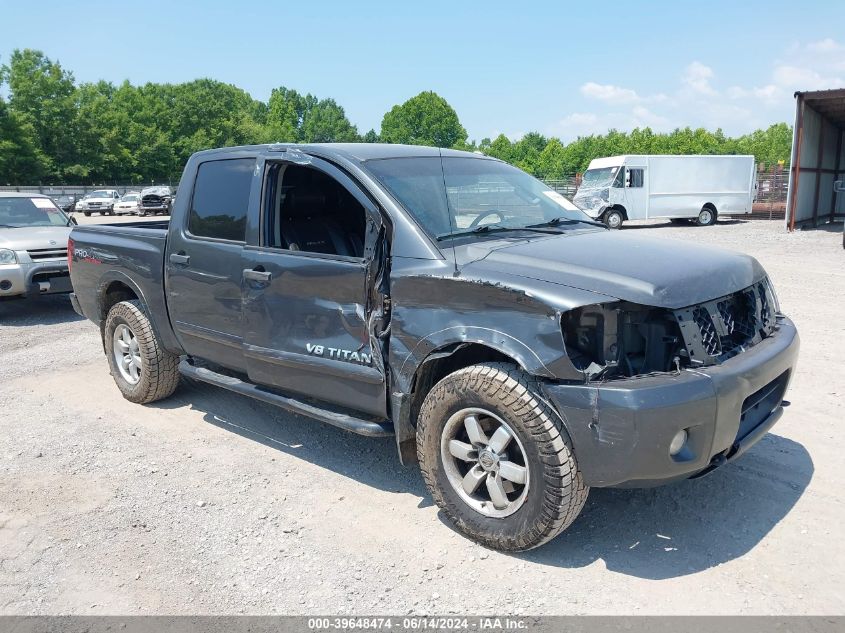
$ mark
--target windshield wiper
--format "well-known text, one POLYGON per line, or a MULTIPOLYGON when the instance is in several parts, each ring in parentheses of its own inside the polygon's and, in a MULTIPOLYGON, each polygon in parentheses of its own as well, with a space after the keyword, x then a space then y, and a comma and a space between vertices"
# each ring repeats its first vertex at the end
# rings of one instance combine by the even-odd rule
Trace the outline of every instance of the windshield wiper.
POLYGON ((533 228, 550 227, 563 225, 584 224, 599 226, 603 228, 608 228, 603 223, 590 220, 584 220, 567 218, 561 216, 539 224, 530 225, 525 228, 533 228))
POLYGON ((500 226, 489 224, 478 226, 472 229, 441 234, 436 236, 437 241, 441 241, 452 238, 470 235, 485 233, 513 231, 527 231, 543 233, 559 234, 561 231, 547 230, 543 230, 543 225, 531 226, 500 226))

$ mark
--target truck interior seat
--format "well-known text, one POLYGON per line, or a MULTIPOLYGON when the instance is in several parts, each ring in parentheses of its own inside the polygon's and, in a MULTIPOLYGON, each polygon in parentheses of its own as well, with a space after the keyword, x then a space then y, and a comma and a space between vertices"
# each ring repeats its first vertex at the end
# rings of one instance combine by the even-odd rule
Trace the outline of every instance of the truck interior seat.
POLYGON ((288 249, 321 253, 353 256, 353 248, 340 226, 330 217, 326 216, 326 196, 324 192, 308 185, 300 185, 293 188, 285 197, 280 210, 280 223, 281 233, 288 249))
POLYGON ((272 237, 279 247, 295 250, 355 257, 364 257, 364 233, 366 225, 366 213, 361 204, 339 183, 324 173, 312 168, 295 165, 288 165, 278 173, 280 197, 276 226, 279 231, 272 237))

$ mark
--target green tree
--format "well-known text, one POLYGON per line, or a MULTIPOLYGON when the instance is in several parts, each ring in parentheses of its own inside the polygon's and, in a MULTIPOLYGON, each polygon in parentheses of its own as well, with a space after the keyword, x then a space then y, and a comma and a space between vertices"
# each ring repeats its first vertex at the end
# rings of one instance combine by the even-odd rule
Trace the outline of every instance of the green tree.
POLYGON ((3 67, 3 73, 9 87, 9 108, 14 111, 22 124, 30 127, 35 133, 38 148, 44 157, 47 176, 60 179, 67 168, 75 163, 74 123, 76 116, 74 79, 72 73, 64 70, 58 62, 53 62, 41 52, 29 49, 16 50, 11 55, 9 64, 3 67))
POLYGON ((383 142, 392 143, 402 143, 443 147, 452 147, 467 143, 467 133, 461 124, 455 111, 444 98, 430 90, 419 94, 400 105, 395 106, 383 117, 380 137, 383 142))
POLYGON ((370 129, 362 138, 362 142, 369 143, 376 143, 380 142, 380 136, 376 133, 374 129, 370 129))
POLYGON ((304 142, 355 142, 359 140, 357 128, 349 122, 342 107, 337 104, 333 99, 324 99, 315 103, 304 113, 301 128, 299 139, 304 142))
POLYGON ((33 184, 39 182, 43 174, 47 171, 48 161, 38 148, 38 140, 34 129, 15 112, 10 109, 4 99, 0 95, 0 184, 33 184))

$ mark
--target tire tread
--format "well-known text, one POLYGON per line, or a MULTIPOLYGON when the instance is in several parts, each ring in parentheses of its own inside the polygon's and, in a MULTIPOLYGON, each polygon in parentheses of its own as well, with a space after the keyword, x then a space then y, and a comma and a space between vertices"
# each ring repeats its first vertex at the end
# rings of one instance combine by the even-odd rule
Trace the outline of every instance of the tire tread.
POLYGON ((417 432, 417 450, 422 476, 436 503, 461 530, 484 545, 500 550, 521 551, 537 547, 551 540, 567 528, 578 515, 586 502, 589 489, 585 486, 576 462, 570 440, 558 415, 542 397, 537 379, 510 363, 484 363, 463 368, 447 376, 435 385, 426 397, 420 410, 417 432), (427 442, 430 426, 438 422, 431 412, 437 402, 467 391, 483 394, 495 400, 517 418, 539 448, 543 470, 544 496, 539 516, 533 517, 520 534, 492 534, 476 528, 464 513, 475 511, 459 506, 439 491, 434 471, 440 467, 438 453, 431 454, 431 441, 427 442))

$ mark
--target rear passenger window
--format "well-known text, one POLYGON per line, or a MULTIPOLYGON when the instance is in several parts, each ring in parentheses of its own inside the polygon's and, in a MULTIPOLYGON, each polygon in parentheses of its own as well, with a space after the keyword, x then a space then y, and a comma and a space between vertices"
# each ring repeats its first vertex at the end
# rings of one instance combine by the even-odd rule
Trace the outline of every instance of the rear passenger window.
POLYGON ((199 167, 195 184, 188 226, 189 231, 193 236, 239 241, 245 241, 246 218, 249 200, 251 183, 255 163, 255 159, 234 159, 204 162, 199 167))

